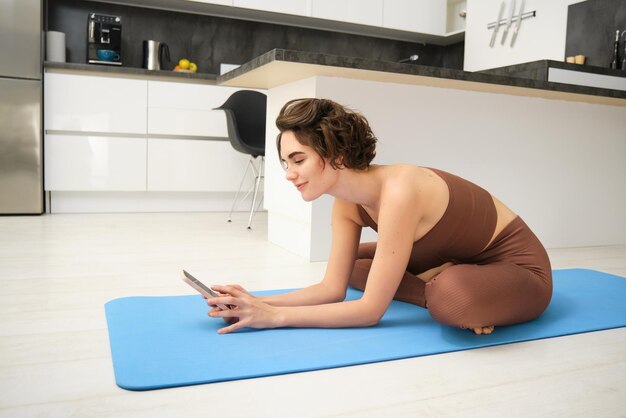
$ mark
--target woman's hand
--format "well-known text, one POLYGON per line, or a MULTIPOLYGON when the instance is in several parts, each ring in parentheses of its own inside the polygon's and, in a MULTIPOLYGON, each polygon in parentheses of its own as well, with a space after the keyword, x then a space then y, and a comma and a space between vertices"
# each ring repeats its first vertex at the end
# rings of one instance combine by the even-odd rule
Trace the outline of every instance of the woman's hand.
MULTIPOLYGON (((212 317, 211 312, 218 312, 223 310, 217 306, 213 304, 208 303, 208 297, 203 295, 203 297, 207 303, 212 309, 207 314, 212 317)), ((229 324, 233 324, 237 322, 239 318, 233 317, 224 317, 223 320, 229 324)), ((229 286, 231 286, 254 297, 254 296, 248 293, 244 288, 236 284, 234 284, 229 286)), ((227 296, 227 294, 217 291, 212 286, 212 290, 217 294, 221 296, 227 296)), ((232 309, 236 308, 233 305, 232 309)))
POLYGON ((237 285, 221 286, 216 285, 211 287, 224 296, 216 298, 208 298, 206 303, 214 307, 208 313, 209 316, 217 318, 223 318, 230 326, 219 329, 218 333, 221 334, 232 332, 244 327, 261 328, 273 328, 278 326, 278 315, 279 309, 261 301, 241 287, 237 285), (225 310, 221 310, 215 306, 217 303, 231 306, 231 309, 225 310))

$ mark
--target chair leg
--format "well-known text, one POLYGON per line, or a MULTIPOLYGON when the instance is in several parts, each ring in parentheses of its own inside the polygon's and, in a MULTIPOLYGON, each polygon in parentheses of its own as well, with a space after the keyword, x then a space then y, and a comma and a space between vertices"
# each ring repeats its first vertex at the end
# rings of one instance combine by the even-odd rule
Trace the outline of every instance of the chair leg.
MULTIPOLYGON (((230 211, 228 217, 228 222, 232 221, 231 217, 238 200, 240 192, 247 175, 250 166, 254 167, 252 162, 252 158, 250 158, 246 167, 246 169, 242 178, 237 192, 230 211)), ((249 192, 244 196, 243 201, 247 195, 249 192)))
POLYGON ((254 170, 256 175, 253 198, 251 205, 249 220, 247 229, 251 229, 251 223, 256 210, 256 202, 261 181, 264 179, 264 157, 261 157, 259 164, 258 170, 254 170))
POLYGON ((247 228, 251 230, 251 223, 255 213, 260 207, 261 200, 257 200, 261 182, 264 180, 264 157, 260 157, 259 166, 255 166, 254 161, 257 159, 251 157, 249 161, 241 181, 230 211, 228 217, 228 222, 232 222, 232 214, 238 202, 242 202, 253 192, 253 196, 251 204, 248 224, 247 228), (254 184, 252 188, 246 192, 243 198, 239 199, 240 194, 248 172, 252 168, 252 174, 254 177, 254 184))

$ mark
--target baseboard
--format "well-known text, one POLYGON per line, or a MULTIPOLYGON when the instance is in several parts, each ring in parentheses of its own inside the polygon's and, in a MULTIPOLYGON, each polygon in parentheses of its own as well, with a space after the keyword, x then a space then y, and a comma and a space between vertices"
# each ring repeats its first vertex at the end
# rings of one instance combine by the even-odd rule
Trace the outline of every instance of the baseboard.
MULTIPOLYGON (((49 213, 121 213, 144 212, 227 212, 231 209, 235 196, 235 192, 89 192, 49 192, 49 213)), ((251 199, 249 197, 246 201, 238 203, 234 211, 250 211, 251 199)), ((262 192, 259 199, 263 197, 262 192)))

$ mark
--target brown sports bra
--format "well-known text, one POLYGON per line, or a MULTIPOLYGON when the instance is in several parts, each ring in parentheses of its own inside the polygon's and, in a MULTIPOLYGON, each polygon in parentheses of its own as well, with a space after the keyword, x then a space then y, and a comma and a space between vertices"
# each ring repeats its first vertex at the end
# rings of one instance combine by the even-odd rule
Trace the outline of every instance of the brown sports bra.
MULTIPOLYGON (((473 183, 452 174, 432 168, 428 168, 443 179, 448 186, 449 192, 449 203, 441 219, 424 236, 414 243, 407 270, 414 274, 418 274, 451 261, 458 263, 471 263, 485 248, 491 239, 496 227, 497 217, 497 211, 490 193, 473 183)), ((361 205, 357 205, 363 223, 377 231, 377 225, 361 205)))

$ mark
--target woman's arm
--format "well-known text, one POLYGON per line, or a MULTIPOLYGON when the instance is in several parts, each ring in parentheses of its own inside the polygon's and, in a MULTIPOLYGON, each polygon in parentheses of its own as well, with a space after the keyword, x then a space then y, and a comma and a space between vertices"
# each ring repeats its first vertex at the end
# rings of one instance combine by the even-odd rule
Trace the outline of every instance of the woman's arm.
POLYGON ((343 301, 356 256, 361 232, 360 217, 354 204, 335 198, 332 211, 332 244, 329 259, 324 278, 320 283, 285 294, 259 297, 260 300, 274 306, 302 306, 317 305, 343 301))
POLYGON ((350 327, 375 325, 385 313, 395 294, 406 269, 413 245, 415 231, 421 216, 416 208, 417 195, 409 187, 405 187, 400 181, 388 186, 381 198, 378 221, 378 238, 376 252, 368 277, 366 287, 362 298, 358 300, 317 306, 307 306, 284 308, 278 311, 278 326, 297 327, 350 327))
MULTIPOLYGON (((228 287, 216 287, 218 291, 231 295, 217 299, 209 299, 209 303, 214 304, 218 302, 237 306, 238 309, 226 311, 211 311, 211 317, 239 318, 238 322, 220 330, 221 333, 231 332, 243 327, 265 328, 284 327, 355 327, 375 325, 384 314, 394 295, 403 276, 412 248, 414 235, 419 217, 415 212, 415 196, 401 187, 391 187, 385 193, 379 212, 379 237, 376 254, 374 258, 363 297, 359 300, 324 304, 311 306, 273 306, 256 298, 252 298, 228 287)), ((329 288, 345 289, 358 244, 358 237, 354 246, 348 249, 333 248, 342 240, 333 241, 332 255, 338 256, 343 254, 343 258, 329 260, 329 267, 337 268, 337 272, 343 270, 345 276, 325 276, 323 284, 328 280, 329 288)))

